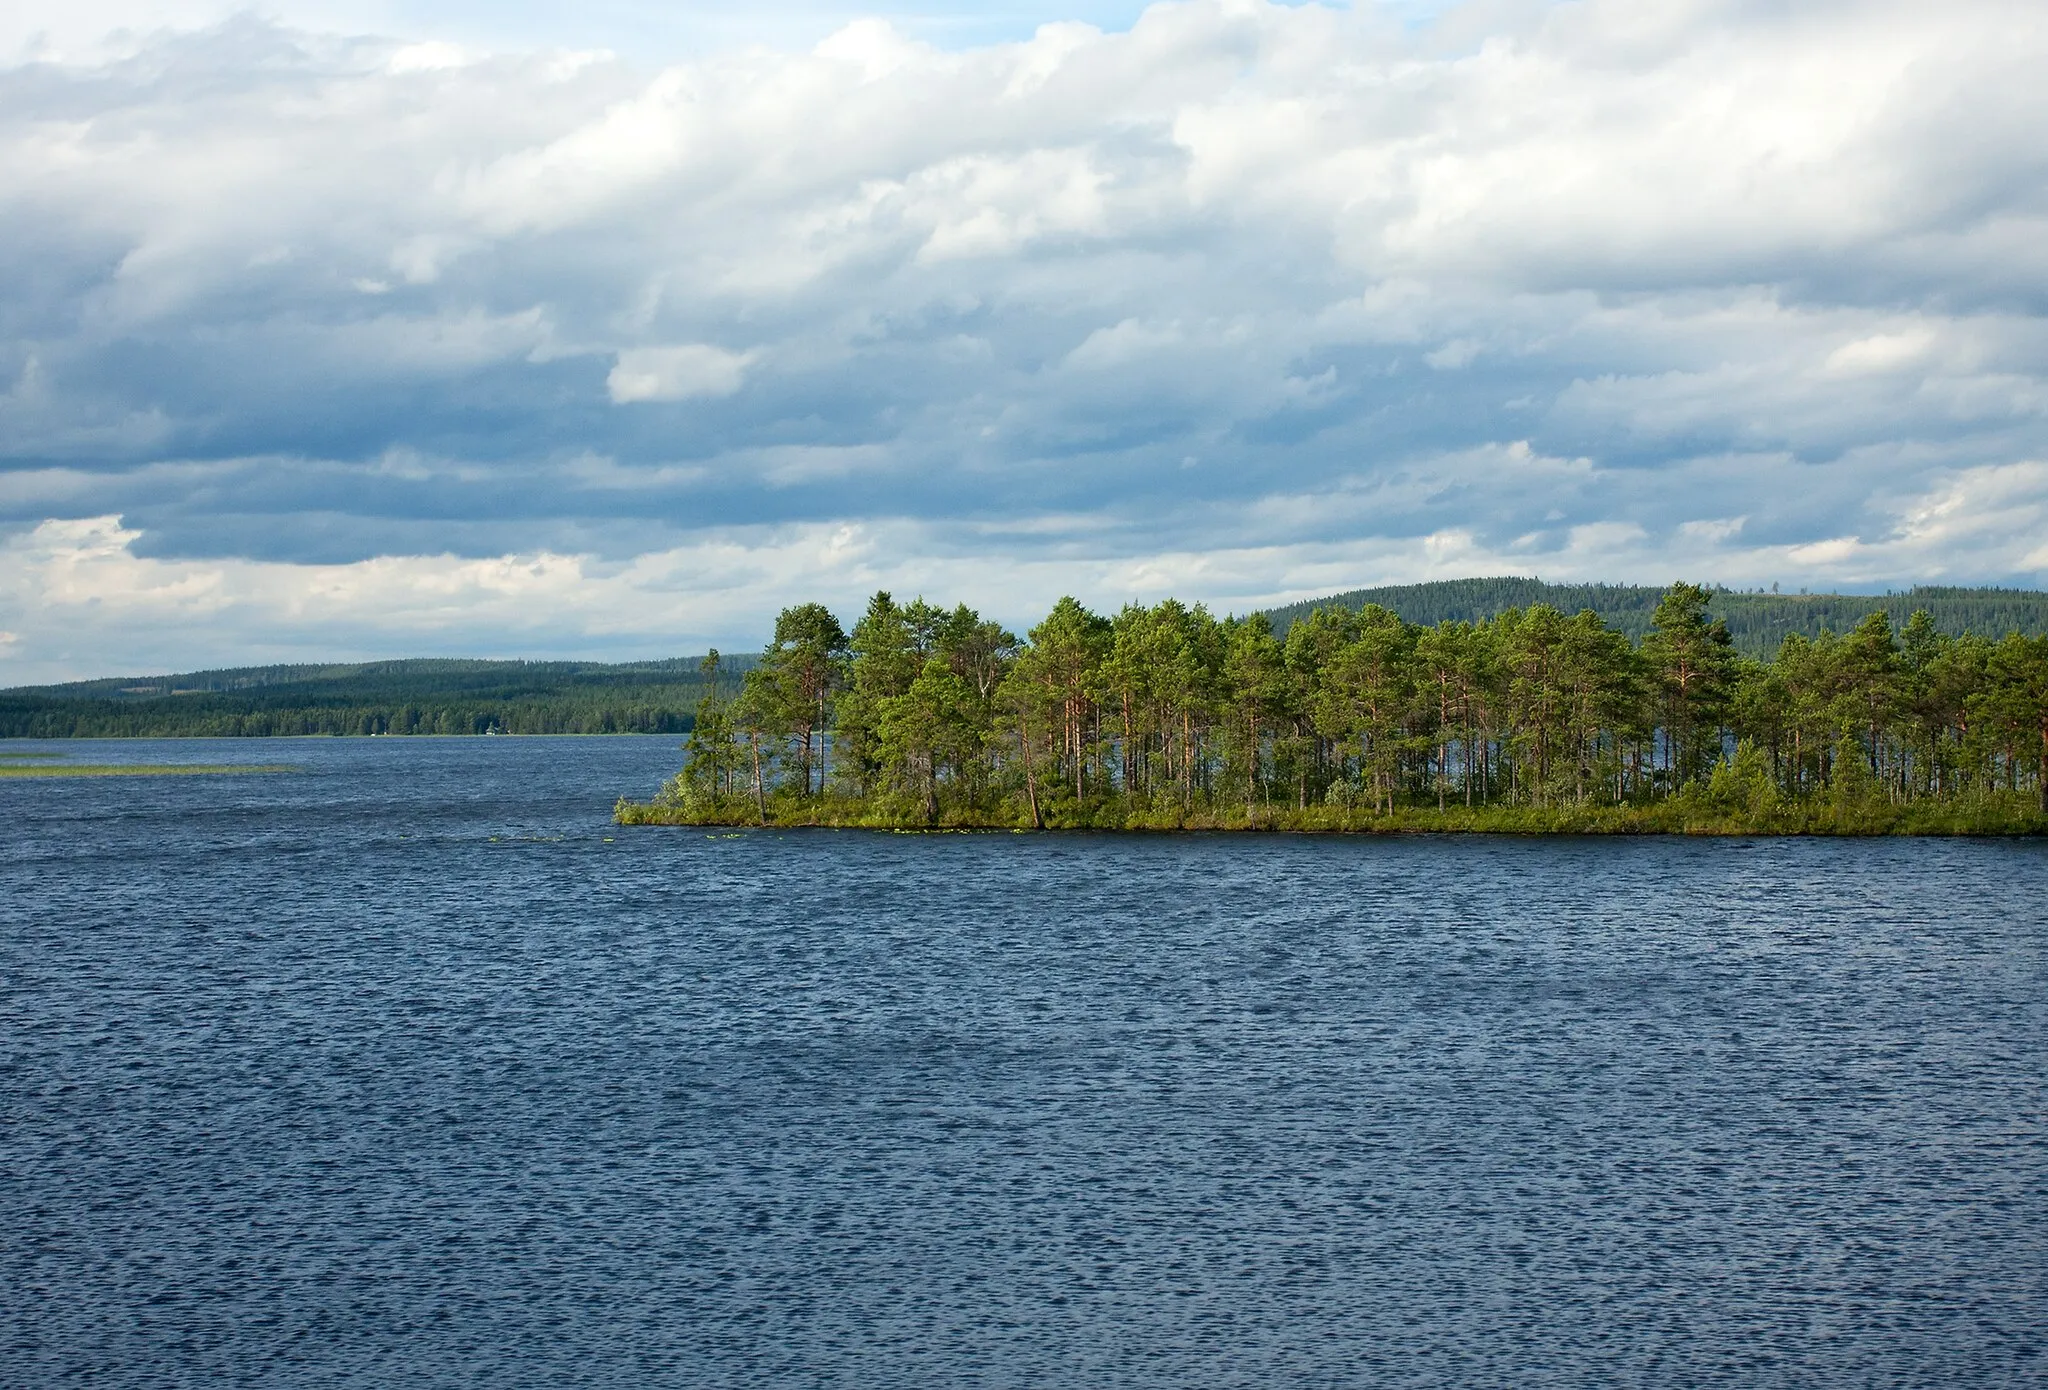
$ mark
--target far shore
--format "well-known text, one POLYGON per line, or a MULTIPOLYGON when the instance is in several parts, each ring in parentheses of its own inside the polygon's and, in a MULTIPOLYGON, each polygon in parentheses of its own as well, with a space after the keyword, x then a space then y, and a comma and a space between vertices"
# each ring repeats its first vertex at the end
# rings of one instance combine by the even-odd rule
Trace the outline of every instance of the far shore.
POLYGON ((8 752, 7 743, 53 743, 211 741, 226 743, 240 743, 270 740, 343 740, 394 739, 408 741, 443 740, 470 740, 488 738, 656 738, 677 739, 679 733, 636 730, 584 732, 406 732, 216 733, 64 734, 0 735, 0 759, 46 755, 8 752))

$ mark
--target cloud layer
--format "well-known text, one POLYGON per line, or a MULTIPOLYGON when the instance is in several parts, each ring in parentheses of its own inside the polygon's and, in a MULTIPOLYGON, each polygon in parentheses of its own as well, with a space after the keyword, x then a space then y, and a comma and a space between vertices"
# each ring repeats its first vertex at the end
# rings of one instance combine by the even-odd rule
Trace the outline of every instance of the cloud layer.
POLYGON ((1835 585, 2048 578, 2048 89, 2048 15, 2037 5, 1580 4, 1453 11, 1418 29, 1373 12, 1206 0, 1152 7, 1127 33, 1054 23, 1026 42, 945 51, 860 20, 807 51, 740 50, 649 73, 611 56, 339 38, 236 19, 87 65, 36 62, 0 74, 0 441, 0 681, 320 651, 660 652, 757 640, 777 604, 819 594, 846 608, 877 583, 973 599, 1015 621, 1065 589, 1105 604, 1172 591, 1235 607, 1391 579, 1474 573, 1835 585))

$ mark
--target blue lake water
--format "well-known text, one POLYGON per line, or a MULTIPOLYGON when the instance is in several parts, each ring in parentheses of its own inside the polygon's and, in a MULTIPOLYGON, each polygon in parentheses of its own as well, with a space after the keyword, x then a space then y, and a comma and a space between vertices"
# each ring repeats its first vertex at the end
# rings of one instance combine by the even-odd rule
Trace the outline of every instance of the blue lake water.
POLYGON ((10 1385, 641 1386, 2006 1385, 2048 1378, 2048 845, 2038 842, 894 835, 613 829, 612 798, 650 792, 677 759, 672 739, 512 739, 6 744, 100 761, 295 762, 297 775, 0 783, 0 1383, 10 1385))

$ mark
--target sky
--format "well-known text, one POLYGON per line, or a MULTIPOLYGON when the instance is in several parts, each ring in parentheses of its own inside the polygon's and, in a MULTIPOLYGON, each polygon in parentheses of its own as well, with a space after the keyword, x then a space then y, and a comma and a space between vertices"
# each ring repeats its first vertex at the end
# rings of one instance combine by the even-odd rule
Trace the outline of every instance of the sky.
POLYGON ((28 0, 0 24, 0 685, 263 662, 439 654, 620 659, 759 646, 781 605, 820 599, 850 621, 875 589, 970 604, 1021 629, 1067 592, 1100 609, 1173 595, 1231 612, 1373 584, 1480 575, 1869 591, 1915 584, 2048 582, 2048 6, 2026 3, 1271 3, 689 4, 291 0, 254 11, 199 0, 28 0))

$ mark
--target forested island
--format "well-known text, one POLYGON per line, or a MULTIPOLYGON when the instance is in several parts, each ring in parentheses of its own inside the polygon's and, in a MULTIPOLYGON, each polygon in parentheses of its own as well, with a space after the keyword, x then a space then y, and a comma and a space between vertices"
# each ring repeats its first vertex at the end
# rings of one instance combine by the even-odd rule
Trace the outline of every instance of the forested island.
POLYGON ((765 651, 736 679, 709 655, 683 768, 652 801, 618 803, 620 823, 946 828, 1427 830, 1782 833, 2043 833, 2048 830, 2048 637, 1944 632, 1924 608, 1899 624, 1877 603, 1847 630, 1786 634, 1768 659, 1741 654, 1708 589, 1677 583, 1657 598, 1638 642, 1588 608, 1573 616, 1543 603, 1424 626, 1379 605, 1314 607, 1279 630, 1267 614, 1220 618, 1175 600, 1098 615, 1068 597, 1022 639, 972 611, 876 595, 849 634, 822 604, 786 608, 765 651))

